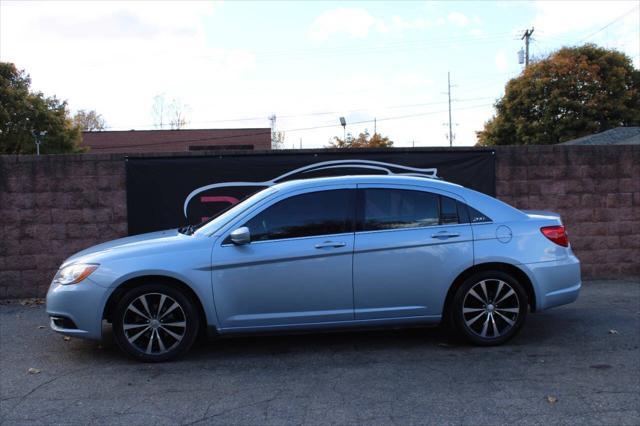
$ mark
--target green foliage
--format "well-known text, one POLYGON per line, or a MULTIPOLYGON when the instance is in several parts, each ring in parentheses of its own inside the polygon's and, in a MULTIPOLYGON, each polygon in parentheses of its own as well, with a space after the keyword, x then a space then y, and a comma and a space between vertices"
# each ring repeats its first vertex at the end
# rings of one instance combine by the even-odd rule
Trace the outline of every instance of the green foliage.
POLYGON ((73 120, 74 124, 79 127, 83 131, 103 131, 106 127, 106 123, 102 115, 93 110, 88 111, 80 110, 74 115, 73 120))
POLYGON ((333 139, 327 148, 388 148, 393 146, 393 142, 388 137, 384 137, 377 133, 370 135, 366 129, 365 132, 359 134, 357 138, 355 138, 350 134, 347 135, 345 140, 335 137, 333 139))
POLYGON ((495 104, 496 115, 485 124, 484 130, 477 132, 479 145, 543 144, 554 144, 622 126, 640 126, 640 71, 634 69, 630 58, 617 50, 601 48, 590 43, 579 47, 563 48, 544 59, 535 62, 525 69, 521 75, 507 82, 504 96, 495 104))
POLYGON ((46 132, 39 150, 42 154, 79 152, 83 150, 79 145, 81 138, 81 132, 79 127, 73 123, 68 114, 66 102, 61 102, 55 97, 45 97, 41 92, 31 92, 30 87, 31 81, 28 75, 22 70, 17 70, 14 64, 0 61, 0 154, 34 154, 36 150, 34 135, 46 132))

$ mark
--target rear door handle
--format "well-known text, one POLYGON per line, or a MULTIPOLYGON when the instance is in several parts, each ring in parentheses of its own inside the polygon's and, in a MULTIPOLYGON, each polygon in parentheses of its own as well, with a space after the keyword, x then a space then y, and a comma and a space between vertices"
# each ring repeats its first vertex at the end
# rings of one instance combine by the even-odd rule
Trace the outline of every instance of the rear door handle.
POLYGON ((460 235, 460 233, 451 233, 446 231, 442 231, 432 235, 432 238, 441 239, 447 239, 457 237, 461 236, 460 235))
POLYGON ((328 248, 337 248, 346 246, 346 244, 347 243, 343 242, 326 241, 315 245, 316 250, 317 249, 328 248))

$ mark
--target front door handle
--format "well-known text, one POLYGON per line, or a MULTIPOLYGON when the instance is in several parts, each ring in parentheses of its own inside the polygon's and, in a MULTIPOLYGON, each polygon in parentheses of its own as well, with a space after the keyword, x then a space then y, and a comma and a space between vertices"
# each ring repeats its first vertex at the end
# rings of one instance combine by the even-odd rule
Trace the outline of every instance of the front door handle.
POLYGON ((315 245, 316 250, 317 249, 328 248, 337 248, 346 246, 346 244, 347 243, 343 242, 326 241, 315 245))
POLYGON ((441 239, 447 239, 457 237, 461 236, 460 235, 460 233, 453 233, 445 231, 442 231, 432 235, 432 238, 441 239))

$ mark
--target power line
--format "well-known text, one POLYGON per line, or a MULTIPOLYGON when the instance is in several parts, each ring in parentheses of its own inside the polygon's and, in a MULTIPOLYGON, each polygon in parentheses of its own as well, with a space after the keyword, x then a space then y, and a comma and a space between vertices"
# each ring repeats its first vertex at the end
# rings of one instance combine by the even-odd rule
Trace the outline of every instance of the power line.
MULTIPOLYGON (((270 135, 272 131, 268 130, 248 133, 225 136, 214 136, 202 138, 186 139, 174 139, 142 144, 123 144, 92 148, 92 150, 96 150, 118 148, 131 148, 155 146, 173 143, 198 142, 213 141, 223 139, 233 139, 253 136, 270 135)), ((406 119, 444 113, 449 110, 438 110, 420 113, 397 116, 356 121, 349 123, 352 125, 372 123, 375 121, 388 121, 406 119)), ((337 127, 335 123, 330 125, 325 125, 300 128, 286 129, 282 132, 297 132, 314 130, 337 127)), ((457 110, 468 110, 487 107, 493 104, 480 104, 467 107, 459 108, 457 110)))
MULTIPOLYGON (((310 56, 319 57, 349 55, 367 53, 375 53, 387 50, 401 51, 399 49, 417 49, 431 47, 436 47, 449 46, 453 44, 482 43, 489 41, 500 41, 512 34, 509 32, 499 32, 497 33, 475 36, 468 35, 459 37, 445 37, 431 38, 427 40, 419 39, 392 42, 377 46, 349 46, 307 49, 269 51, 257 52, 255 56, 257 60, 270 59, 283 59, 304 58, 310 56)), ((212 59, 213 57, 209 55, 197 55, 196 58, 207 59, 212 59)))
MULTIPOLYGON (((386 109, 401 108, 421 106, 435 105, 440 104, 445 104, 449 101, 440 101, 438 102, 425 103, 415 104, 411 104, 399 106, 394 106, 382 107, 386 109)), ((477 98, 457 99, 452 99, 453 102, 466 102, 482 100, 494 99, 494 97, 475 97, 477 98)))
MULTIPOLYGON (((408 50, 412 52, 421 49, 446 47, 454 45, 465 45, 483 43, 499 43, 512 35, 509 31, 477 36, 446 37, 432 38, 427 40, 419 39, 386 43, 378 46, 349 46, 324 48, 272 51, 257 52, 253 54, 258 61, 280 60, 297 60, 312 57, 320 58, 382 53, 389 51, 401 53, 408 50)), ((206 55, 182 55, 178 54, 169 58, 167 56, 166 61, 174 62, 178 60, 187 61, 199 60, 205 63, 223 60, 225 56, 206 55)), ((132 58, 127 58, 128 64, 146 62, 147 59, 137 56, 132 58)), ((89 61, 95 66, 106 63, 107 59, 102 57, 89 61)), ((114 58, 110 57, 107 61, 112 62, 114 58)), ((161 61, 165 58, 154 58, 161 61)))
MULTIPOLYGON (((326 115, 332 115, 344 113, 350 113, 368 111, 373 108, 369 107, 367 108, 359 108, 340 111, 333 111, 311 112, 299 114, 290 114, 278 115, 279 119, 289 118, 310 117, 326 115)), ((211 124, 218 123, 239 122, 265 120, 266 113, 265 115, 250 117, 244 117, 232 119, 211 120, 194 122, 191 124, 211 124)), ((435 101, 435 102, 381 106, 380 109, 397 109, 410 108, 443 104, 447 104, 447 101, 435 101)), ((107 126, 106 129, 120 129, 127 130, 138 127, 139 128, 153 127, 153 124, 145 124, 141 125, 117 126, 107 126)), ((493 99, 495 97, 474 97, 476 98, 458 99, 454 99, 455 102, 471 102, 481 100, 493 99)))
MULTIPOLYGON (((437 114, 444 113, 448 112, 448 108, 444 110, 432 111, 422 113, 410 114, 405 115, 382 118, 378 118, 366 120, 357 121, 348 123, 351 125, 373 123, 374 120, 381 121, 387 121, 396 120, 419 117, 437 114)), ((308 127, 303 128, 291 129, 285 130, 288 132, 304 131, 335 127, 335 124, 331 125, 327 125, 308 127)), ((494 104, 481 104, 477 105, 467 107, 458 108, 458 110, 467 110, 491 106, 494 104)))
POLYGON ((285 56, 281 58, 263 58, 256 56, 256 61, 275 60, 298 61, 313 58, 325 58, 350 56, 348 57, 385 53, 392 54, 421 51, 419 50, 442 48, 457 45, 463 46, 477 44, 486 44, 490 43, 494 44, 501 43, 507 38, 504 37, 489 39, 472 39, 464 41, 455 41, 443 43, 425 44, 421 46, 401 46, 399 47, 387 46, 360 48, 351 48, 354 50, 348 51, 322 52, 321 53, 303 52, 301 54, 285 56))
POLYGON ((588 39, 601 32, 609 27, 618 21, 622 19, 627 15, 640 7, 640 5, 637 5, 623 14, 619 16, 598 30, 579 40, 577 44, 579 44, 588 39))

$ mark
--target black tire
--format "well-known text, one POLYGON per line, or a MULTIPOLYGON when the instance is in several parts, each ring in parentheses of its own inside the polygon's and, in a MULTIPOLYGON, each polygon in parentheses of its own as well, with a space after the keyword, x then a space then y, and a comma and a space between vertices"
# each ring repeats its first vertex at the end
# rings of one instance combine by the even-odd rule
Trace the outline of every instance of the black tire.
POLYGON ((449 321, 457 334, 469 342, 481 346, 490 346, 503 344, 516 335, 524 324, 528 310, 528 297, 523 285, 514 277, 502 271, 484 271, 475 274, 465 280, 456 292, 449 310, 449 321), (499 294, 495 297, 499 289, 499 294))
POLYGON ((113 335, 118 346, 126 353, 136 359, 145 362, 161 362, 171 360, 184 355, 191 347, 197 338, 200 327, 200 317, 194 301, 180 290, 168 283, 159 282, 155 283, 150 282, 136 287, 126 292, 116 305, 113 317, 113 335))

